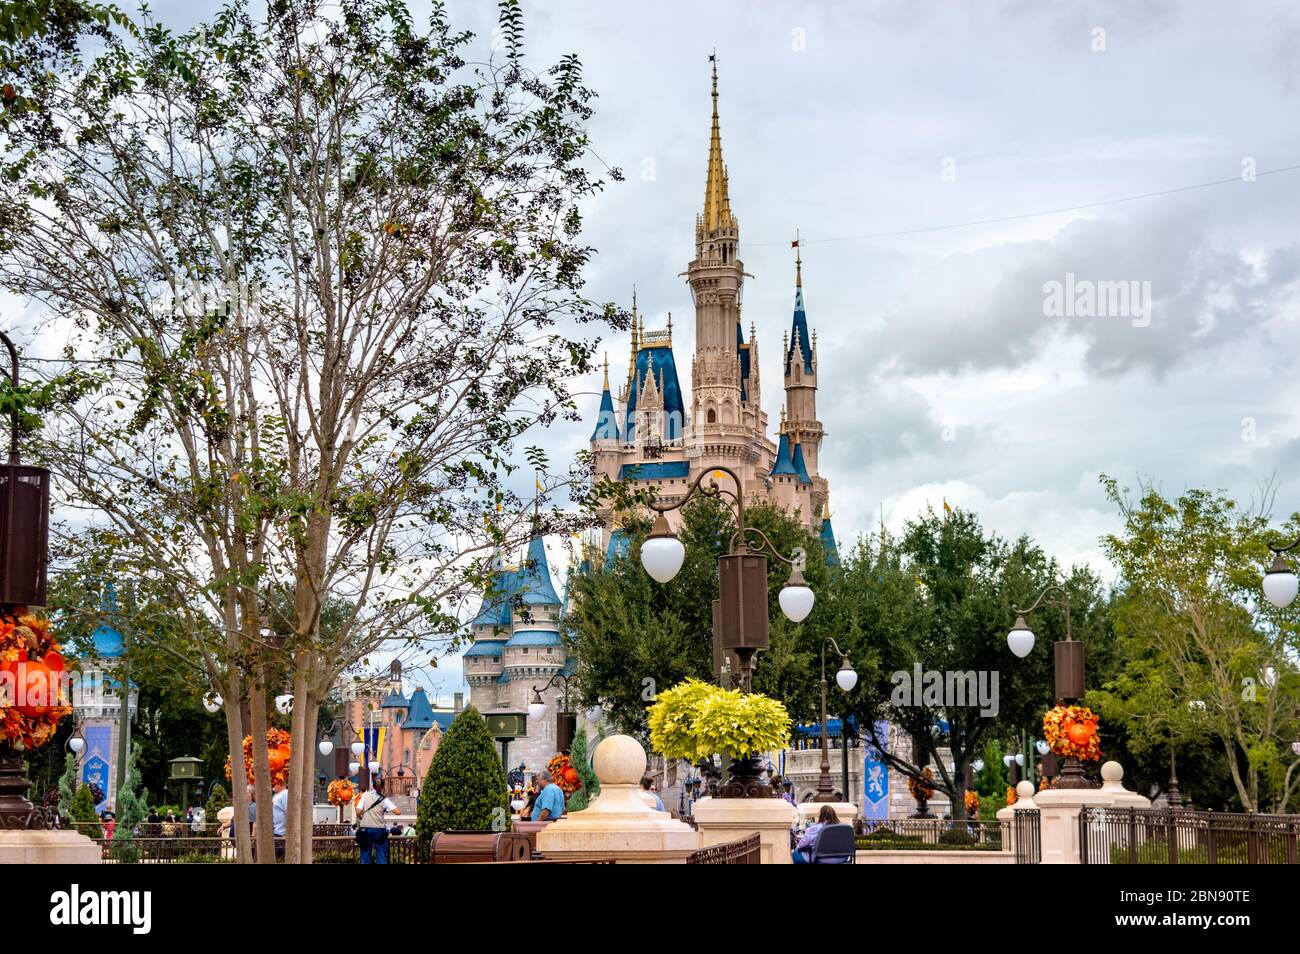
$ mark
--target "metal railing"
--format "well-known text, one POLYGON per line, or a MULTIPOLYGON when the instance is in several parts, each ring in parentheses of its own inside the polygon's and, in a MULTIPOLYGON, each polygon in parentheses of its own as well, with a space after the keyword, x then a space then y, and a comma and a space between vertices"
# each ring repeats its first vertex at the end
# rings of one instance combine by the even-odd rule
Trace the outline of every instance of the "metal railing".
MULTIPOLYGON (((236 861, 235 845, 230 838, 190 836, 186 837, 134 837, 128 841, 108 842, 101 838, 95 839, 101 848, 103 864, 155 864, 232 863, 236 861)), ((355 838, 349 835, 313 836, 313 862, 319 864, 354 864, 359 862, 359 850, 355 838)), ((414 837, 390 836, 388 844, 388 864, 416 864, 424 860, 414 837)), ((284 838, 276 838, 275 851, 277 859, 284 858, 284 838)))
POLYGON ((761 864, 761 837, 756 833, 746 838, 697 850, 688 856, 686 864, 761 864))
POLYGON ((1080 862, 1089 864, 1296 864, 1300 839, 1300 815, 1275 815, 1205 812, 1163 809, 1085 808, 1079 815, 1080 862))
POLYGON ((1036 809, 1016 809, 1014 816, 1014 834, 1013 841, 1016 864, 1041 864, 1041 818, 1040 811, 1036 809))
POLYGON ((918 850, 963 849, 997 851, 1004 848, 1000 822, 971 819, 962 820, 942 819, 905 819, 859 820, 855 827, 860 848, 878 848, 892 850, 918 850))

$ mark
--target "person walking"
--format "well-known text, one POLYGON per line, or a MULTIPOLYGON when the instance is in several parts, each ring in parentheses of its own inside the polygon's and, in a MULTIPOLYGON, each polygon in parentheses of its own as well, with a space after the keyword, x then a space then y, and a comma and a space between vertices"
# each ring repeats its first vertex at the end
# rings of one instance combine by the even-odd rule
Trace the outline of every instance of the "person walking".
POLYGON ((386 795, 383 779, 375 779, 371 789, 360 796, 357 803, 359 864, 388 864, 389 831, 385 819, 385 814, 397 812, 397 807, 386 795))

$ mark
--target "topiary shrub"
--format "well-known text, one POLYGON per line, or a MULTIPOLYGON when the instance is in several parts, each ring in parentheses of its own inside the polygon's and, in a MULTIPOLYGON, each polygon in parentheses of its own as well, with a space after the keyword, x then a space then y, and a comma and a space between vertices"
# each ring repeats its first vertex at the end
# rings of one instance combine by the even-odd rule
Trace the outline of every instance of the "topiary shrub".
POLYGON ((504 831, 508 824, 510 815, 505 774, 493 740, 483 718, 475 707, 469 705, 456 717, 440 744, 422 786, 417 813, 416 834, 421 845, 427 845, 435 832, 455 830, 504 831))
POLYGON ((95 801, 89 785, 83 784, 78 786, 72 800, 69 816, 78 831, 82 834, 95 839, 102 838, 103 832, 95 810, 95 801))
POLYGON ((587 808, 591 801, 599 794, 600 784, 593 767, 585 729, 581 729, 575 734, 570 753, 570 757, 582 783, 581 787, 570 796, 566 805, 566 812, 575 812, 587 808))
POLYGON ((231 805, 229 796, 224 786, 220 783, 215 783, 211 789, 205 807, 205 835, 215 836, 220 825, 218 815, 221 810, 231 805))

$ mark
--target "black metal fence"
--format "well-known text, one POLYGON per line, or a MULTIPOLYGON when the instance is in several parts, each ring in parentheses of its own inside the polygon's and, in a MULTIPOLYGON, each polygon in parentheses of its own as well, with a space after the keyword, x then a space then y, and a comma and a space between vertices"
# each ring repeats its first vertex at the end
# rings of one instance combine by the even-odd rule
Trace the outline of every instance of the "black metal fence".
MULTIPOLYGON (((236 859, 235 845, 228 837, 134 837, 130 840, 106 843, 103 839, 96 839, 101 847, 103 864, 155 864, 234 863, 236 859)), ((348 835, 313 836, 313 862, 319 864, 354 864, 359 862, 359 850, 355 837, 348 835)), ((424 860, 414 837, 390 836, 388 844, 388 864, 416 864, 424 860)), ((284 838, 276 838, 275 851, 277 859, 284 858, 284 838)))
POLYGON ((1297 864, 1300 838, 1300 815, 1273 815, 1206 812, 1160 809, 1083 808, 1080 814, 1080 862, 1087 864, 1297 864))
POLYGON ((1041 864, 1041 815, 1038 809, 1016 809, 1014 815, 1014 830, 1013 841, 1016 864, 1041 864))
POLYGON ((756 833, 747 838, 698 850, 688 856, 686 864, 761 864, 761 837, 756 833))

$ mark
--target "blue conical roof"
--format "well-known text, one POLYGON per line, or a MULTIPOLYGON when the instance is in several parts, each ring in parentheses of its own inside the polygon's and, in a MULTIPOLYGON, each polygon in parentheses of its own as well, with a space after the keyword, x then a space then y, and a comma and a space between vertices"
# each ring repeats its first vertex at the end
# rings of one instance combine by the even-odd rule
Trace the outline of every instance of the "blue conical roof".
POLYGON ((422 688, 416 688, 409 699, 409 709, 407 717, 401 725, 401 729, 428 729, 432 727, 435 721, 433 711, 426 694, 422 688))
POLYGON ((801 444, 795 444, 794 446, 792 463, 794 472, 796 473, 800 484, 811 484, 812 482, 807 469, 803 453, 801 444))
POLYGON ((621 435, 618 418, 611 393, 607 383, 601 397, 601 401, 596 425, 591 437, 592 441, 605 440, 618 440, 621 435))
POLYGON ((517 583, 521 601, 527 605, 552 604, 558 606, 561 602, 552 583, 542 535, 536 533, 530 541, 525 560, 517 572, 517 583))
POLYGON ((830 516, 823 519, 819 537, 824 549, 827 564, 831 566, 839 565, 838 551, 830 516))
POLYGON ((770 475, 793 475, 797 474, 792 458, 788 436, 784 433, 780 435, 777 455, 770 475))
POLYGON ((813 369, 812 346, 804 305, 802 290, 801 286, 796 289, 791 338, 785 360, 785 373, 790 374, 792 359, 797 346, 802 356, 805 373, 812 373, 813 369))

